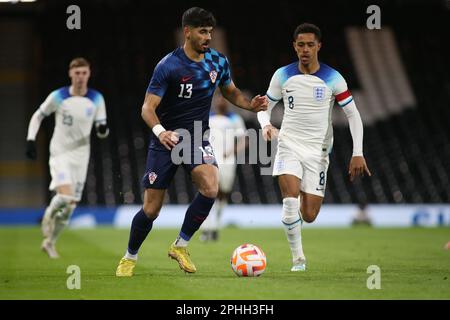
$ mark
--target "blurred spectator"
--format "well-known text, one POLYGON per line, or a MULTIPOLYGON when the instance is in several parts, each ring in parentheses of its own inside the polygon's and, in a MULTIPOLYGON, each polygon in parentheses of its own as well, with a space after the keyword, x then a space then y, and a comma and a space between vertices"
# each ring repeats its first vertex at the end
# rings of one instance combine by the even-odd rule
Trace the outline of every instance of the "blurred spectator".
POLYGON ((355 215, 352 221, 352 226, 363 225, 372 226, 372 223, 369 215, 367 209, 367 204, 365 200, 363 200, 359 202, 358 206, 358 210, 355 215))

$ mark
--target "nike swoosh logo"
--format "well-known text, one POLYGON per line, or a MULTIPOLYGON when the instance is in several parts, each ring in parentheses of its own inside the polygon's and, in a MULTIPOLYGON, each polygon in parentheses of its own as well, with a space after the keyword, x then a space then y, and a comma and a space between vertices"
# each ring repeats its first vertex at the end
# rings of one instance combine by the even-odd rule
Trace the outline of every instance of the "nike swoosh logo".
POLYGON ((193 76, 188 76, 186 77, 182 77, 181 81, 184 82, 185 82, 193 78, 193 76))
POLYGON ((321 189, 317 188, 315 189, 318 191, 323 191, 325 189, 323 188, 319 188, 321 189))
POLYGON ((287 94, 288 93, 295 91, 296 90, 286 90, 287 94))

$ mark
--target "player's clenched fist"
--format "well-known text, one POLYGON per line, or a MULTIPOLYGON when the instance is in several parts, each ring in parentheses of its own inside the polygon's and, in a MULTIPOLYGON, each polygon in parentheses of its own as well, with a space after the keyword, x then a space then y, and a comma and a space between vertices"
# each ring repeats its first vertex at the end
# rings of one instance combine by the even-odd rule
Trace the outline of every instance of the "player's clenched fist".
POLYGON ((270 141, 278 136, 278 129, 271 125, 266 125, 263 129, 263 137, 266 141, 270 141))
POLYGON ((266 111, 268 107, 268 98, 265 96, 256 95, 251 101, 250 106, 250 111, 257 112, 262 111, 266 111))
POLYGON ((179 139, 178 137, 178 133, 171 131, 164 131, 160 133, 158 137, 162 145, 169 150, 170 150, 178 143, 179 139))

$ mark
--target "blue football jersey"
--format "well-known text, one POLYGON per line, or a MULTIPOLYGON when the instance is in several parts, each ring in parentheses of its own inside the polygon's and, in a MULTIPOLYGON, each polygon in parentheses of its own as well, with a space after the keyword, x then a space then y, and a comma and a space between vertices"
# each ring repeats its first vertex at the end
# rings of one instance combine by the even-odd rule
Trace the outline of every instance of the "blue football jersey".
MULTIPOLYGON (((155 94, 162 98, 160 105, 156 108, 156 113, 161 123, 167 130, 186 129, 192 132, 194 127, 194 121, 202 121, 202 125, 203 131, 208 130, 209 116, 213 94, 217 86, 228 86, 231 82, 230 67, 227 57, 213 49, 208 49, 202 61, 196 62, 187 57, 182 47, 180 47, 175 50, 163 58, 157 65, 147 90, 147 93, 155 94)), ((159 140, 151 133, 150 145, 159 145, 159 140)))

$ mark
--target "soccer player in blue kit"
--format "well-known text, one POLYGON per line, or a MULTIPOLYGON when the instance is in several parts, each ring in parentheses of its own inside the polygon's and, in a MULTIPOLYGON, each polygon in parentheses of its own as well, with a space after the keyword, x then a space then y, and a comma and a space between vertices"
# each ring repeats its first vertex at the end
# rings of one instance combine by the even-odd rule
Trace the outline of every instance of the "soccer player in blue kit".
MULTIPOLYGON (((250 102, 234 84, 231 78, 228 60, 224 55, 209 47, 212 31, 216 23, 213 14, 196 6, 184 12, 182 19, 184 38, 184 45, 165 56, 158 64, 155 69, 147 91, 142 109, 142 118, 152 130, 150 140, 146 171, 142 181, 145 188, 143 206, 133 219, 131 227, 127 251, 117 267, 116 276, 125 277, 132 276, 137 260, 138 250, 152 228, 153 221, 158 217, 166 191, 179 165, 172 160, 172 151, 182 139, 175 130, 184 128, 194 137, 194 122, 201 123, 202 135, 209 129, 208 124, 212 98, 217 85, 228 101, 241 108, 257 112, 268 109, 268 97, 256 95, 250 102)), ((181 269, 189 273, 195 273, 196 269, 187 250, 188 242, 209 214, 218 193, 218 170, 213 151, 208 140, 202 139, 199 146, 192 142, 189 162, 183 154, 183 165, 190 173, 193 181, 198 188, 198 192, 187 210, 179 235, 169 249, 168 256, 177 261, 181 269)))

